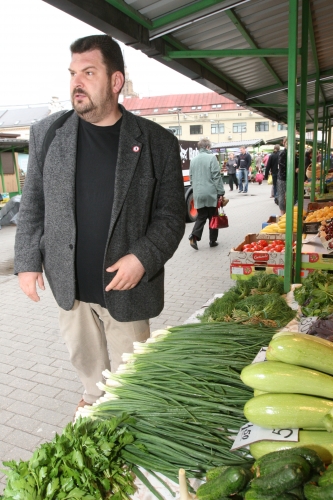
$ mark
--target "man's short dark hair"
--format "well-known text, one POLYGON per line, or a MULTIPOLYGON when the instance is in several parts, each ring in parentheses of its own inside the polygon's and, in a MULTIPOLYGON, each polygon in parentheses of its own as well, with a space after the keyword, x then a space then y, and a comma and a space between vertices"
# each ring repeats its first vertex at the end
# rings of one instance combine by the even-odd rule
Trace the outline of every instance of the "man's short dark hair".
POLYGON ((79 38, 70 45, 71 54, 88 52, 97 49, 101 51, 104 63, 106 66, 108 75, 111 76, 114 72, 119 71, 125 76, 124 61, 120 46, 113 38, 107 35, 92 35, 87 37, 79 38))

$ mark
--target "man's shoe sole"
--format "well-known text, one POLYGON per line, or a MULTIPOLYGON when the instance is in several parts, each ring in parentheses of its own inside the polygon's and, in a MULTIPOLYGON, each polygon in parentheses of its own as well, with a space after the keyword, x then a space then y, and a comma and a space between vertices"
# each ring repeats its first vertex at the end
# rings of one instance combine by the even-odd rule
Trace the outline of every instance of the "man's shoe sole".
POLYGON ((218 242, 211 242, 209 243, 210 247, 214 247, 218 246, 218 242))

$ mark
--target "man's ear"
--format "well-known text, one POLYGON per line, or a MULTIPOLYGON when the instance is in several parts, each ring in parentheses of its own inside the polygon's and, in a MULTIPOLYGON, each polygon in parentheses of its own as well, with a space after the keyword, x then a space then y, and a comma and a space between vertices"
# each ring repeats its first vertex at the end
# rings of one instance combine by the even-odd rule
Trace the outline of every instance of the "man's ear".
POLYGON ((111 88, 113 93, 118 94, 120 93, 122 88, 124 84, 124 75, 119 71, 115 71, 111 76, 111 88))

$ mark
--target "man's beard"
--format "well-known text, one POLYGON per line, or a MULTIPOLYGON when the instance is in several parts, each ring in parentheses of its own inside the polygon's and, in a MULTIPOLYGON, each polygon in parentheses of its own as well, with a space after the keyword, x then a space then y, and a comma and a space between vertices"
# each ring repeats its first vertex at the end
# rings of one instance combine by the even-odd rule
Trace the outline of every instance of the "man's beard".
POLYGON ((113 96, 109 88, 107 88, 105 96, 100 101, 96 103, 91 99, 90 95, 81 89, 75 89, 72 93, 72 104, 74 109, 80 117, 87 121, 91 123, 97 122, 99 121, 110 112, 113 106, 112 101, 113 96), (80 94, 84 95, 88 98, 88 102, 84 103, 78 103, 74 98, 74 94, 80 94))

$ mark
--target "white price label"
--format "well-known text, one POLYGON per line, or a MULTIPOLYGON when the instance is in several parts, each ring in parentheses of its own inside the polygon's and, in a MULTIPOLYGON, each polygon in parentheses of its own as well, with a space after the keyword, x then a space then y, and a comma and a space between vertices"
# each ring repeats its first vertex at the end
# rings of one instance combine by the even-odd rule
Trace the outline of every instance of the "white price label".
POLYGON ((255 442, 262 441, 283 441, 298 442, 299 438, 299 429, 266 429, 250 423, 248 423, 242 426, 232 445, 231 450, 236 450, 240 448, 245 447, 255 442))
POLYGON ((255 363, 266 361, 266 352, 268 347, 262 347, 252 362, 252 364, 255 363))

